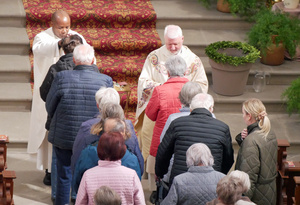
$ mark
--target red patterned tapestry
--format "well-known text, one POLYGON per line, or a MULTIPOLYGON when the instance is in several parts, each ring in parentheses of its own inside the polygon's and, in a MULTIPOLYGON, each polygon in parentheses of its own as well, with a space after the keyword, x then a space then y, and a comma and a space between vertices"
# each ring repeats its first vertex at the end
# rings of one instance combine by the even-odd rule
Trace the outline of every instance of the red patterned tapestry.
MULTIPOLYGON (((150 0, 23 0, 27 20, 26 25, 27 31, 31 46, 35 35, 44 30, 50 27, 50 19, 53 12, 59 9, 65 10, 69 13, 72 22, 71 29, 76 31, 85 37, 88 43, 94 47, 97 60, 97 65, 100 71, 112 77, 115 82, 125 81, 131 86, 131 94, 129 104, 129 119, 134 119, 137 100, 137 84, 145 59, 149 52, 161 46, 161 41, 156 30, 156 15, 150 0)), ((33 66, 33 61, 32 52, 30 52, 31 65, 33 66)))

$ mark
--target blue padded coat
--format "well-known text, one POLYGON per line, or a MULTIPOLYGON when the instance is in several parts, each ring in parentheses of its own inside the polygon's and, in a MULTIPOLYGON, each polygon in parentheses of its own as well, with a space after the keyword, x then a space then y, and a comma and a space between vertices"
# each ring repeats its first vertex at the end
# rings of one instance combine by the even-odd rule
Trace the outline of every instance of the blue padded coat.
POLYGON ((46 100, 46 108, 48 115, 52 118, 48 136, 48 141, 53 144, 53 145, 62 149, 67 149, 72 150, 73 144, 81 123, 91 118, 99 112, 95 100, 95 94, 99 89, 101 87, 113 87, 113 83, 111 77, 97 72, 96 68, 94 66, 84 65, 78 65, 72 70, 60 71, 56 76, 52 84, 46 100))

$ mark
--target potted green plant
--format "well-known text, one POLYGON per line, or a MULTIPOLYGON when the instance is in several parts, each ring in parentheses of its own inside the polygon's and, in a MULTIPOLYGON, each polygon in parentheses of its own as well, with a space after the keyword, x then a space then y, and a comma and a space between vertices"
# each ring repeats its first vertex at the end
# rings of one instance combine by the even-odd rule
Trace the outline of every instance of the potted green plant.
POLYGON ((252 65, 260 55, 260 52, 254 47, 246 43, 229 41, 218 41, 207 46, 205 50, 206 55, 209 57, 209 62, 211 66, 212 70, 213 90, 217 93, 223 95, 230 96, 234 96, 243 94, 247 81, 250 69, 252 65))
POLYGON ((294 57, 296 52, 296 48, 300 43, 300 19, 290 17, 289 15, 285 13, 273 12, 268 9, 264 9, 259 12, 255 17, 255 23, 247 34, 249 44, 250 44, 261 50, 262 58, 262 63, 273 65, 278 65, 283 63, 284 57, 284 48, 288 51, 290 56, 294 57), (268 58, 267 54, 274 53, 274 51, 269 50, 273 48, 282 52, 281 57, 274 57, 268 58), (279 62, 270 63, 265 60, 275 59, 279 62), (279 47, 282 46, 282 48, 279 47))
POLYGON ((217 10, 221 12, 228 13, 230 13, 230 7, 228 3, 228 0, 198 0, 201 4, 207 8, 210 8, 212 3, 216 3, 217 1, 217 10))
POLYGON ((291 114, 296 111, 300 116, 300 77, 293 81, 292 81, 291 85, 283 92, 282 97, 282 98, 286 99, 287 109, 288 113, 291 115, 291 114))
POLYGON ((263 9, 272 5, 272 0, 226 0, 229 2, 230 6, 231 13, 235 15, 237 14, 245 19, 249 21, 253 21, 253 16, 258 12, 263 9))
POLYGON ((199 2, 204 6, 207 8, 210 8, 212 1, 213 0, 198 0, 198 2, 199 2))

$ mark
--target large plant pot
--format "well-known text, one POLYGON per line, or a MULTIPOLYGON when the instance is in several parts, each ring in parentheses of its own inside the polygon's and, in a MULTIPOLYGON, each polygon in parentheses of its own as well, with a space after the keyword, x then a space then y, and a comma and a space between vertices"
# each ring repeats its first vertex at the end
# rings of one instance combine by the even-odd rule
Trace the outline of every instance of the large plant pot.
POLYGON ((227 0, 218 0, 217 3, 217 10, 221 12, 228 13, 230 13, 230 9, 229 4, 227 0))
POLYGON ((217 94, 228 96, 235 96, 242 95, 243 93, 248 79, 249 71, 252 65, 252 63, 248 63, 243 65, 235 66, 234 66, 227 64, 220 64, 210 59, 209 58, 209 62, 210 64, 212 69, 212 73, 213 89, 217 94))
POLYGON ((299 0, 284 0, 283 3, 285 8, 292 9, 296 9, 299 5, 299 0))
POLYGON ((284 56, 285 48, 282 43, 279 43, 277 46, 274 42, 272 45, 265 49, 265 51, 262 50, 261 53, 261 63, 268 65, 274 66, 279 65, 281 65, 284 61, 284 56))

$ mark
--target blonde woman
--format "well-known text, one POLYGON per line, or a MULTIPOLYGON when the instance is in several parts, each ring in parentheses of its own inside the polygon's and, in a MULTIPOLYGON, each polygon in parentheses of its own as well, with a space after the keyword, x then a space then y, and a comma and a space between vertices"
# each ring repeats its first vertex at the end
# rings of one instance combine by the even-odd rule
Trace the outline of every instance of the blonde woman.
POLYGON ((276 173, 277 151, 277 142, 275 134, 271 130, 271 124, 267 114, 266 109, 262 102, 259 99, 254 98, 244 101, 242 108, 243 118, 247 128, 242 131, 236 138, 236 140, 240 146, 240 149, 238 153, 235 169, 246 172, 250 178, 251 186, 249 190, 245 195, 249 197, 251 201, 259 205, 276 204, 276 173))

